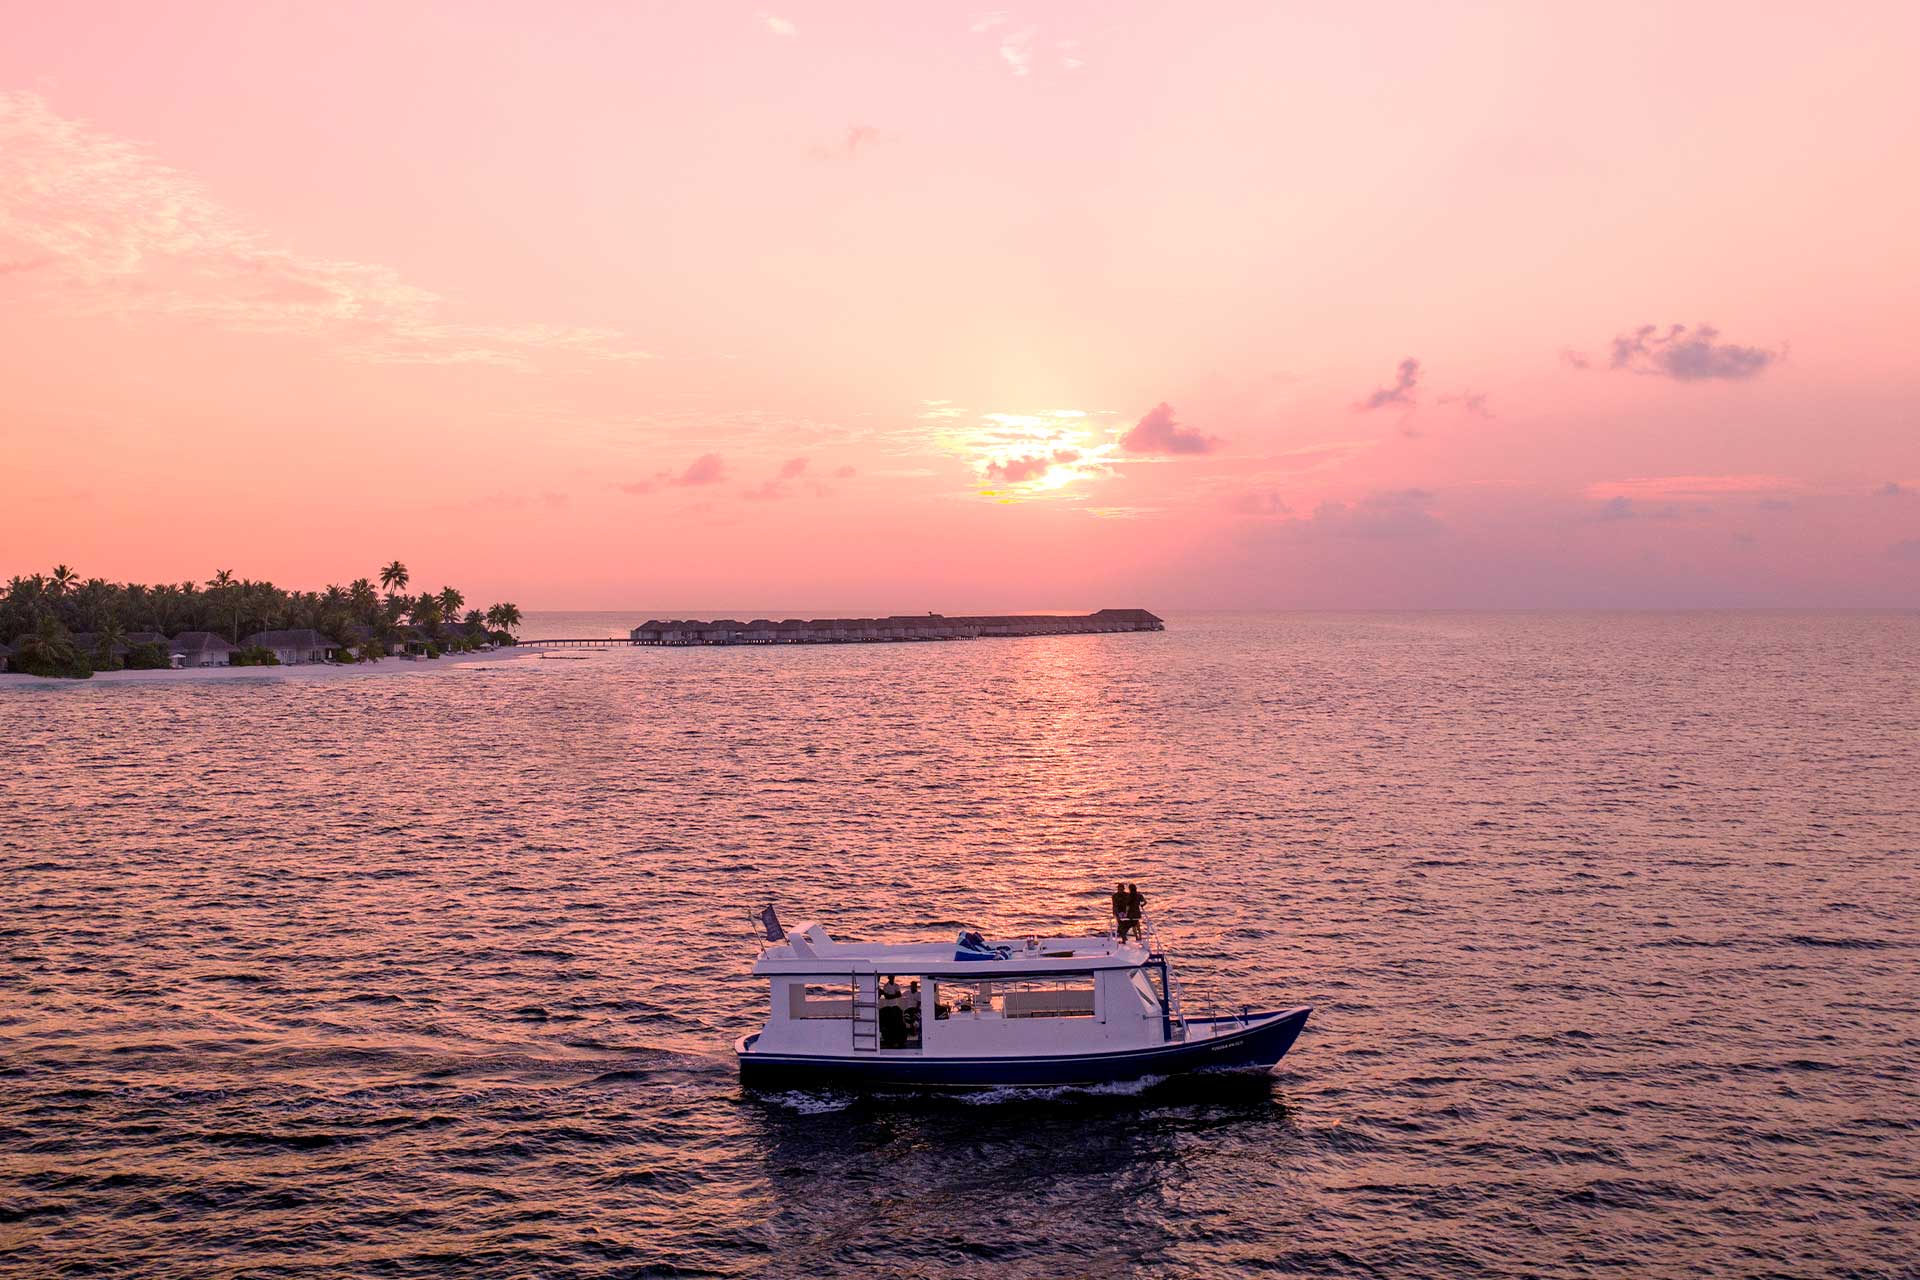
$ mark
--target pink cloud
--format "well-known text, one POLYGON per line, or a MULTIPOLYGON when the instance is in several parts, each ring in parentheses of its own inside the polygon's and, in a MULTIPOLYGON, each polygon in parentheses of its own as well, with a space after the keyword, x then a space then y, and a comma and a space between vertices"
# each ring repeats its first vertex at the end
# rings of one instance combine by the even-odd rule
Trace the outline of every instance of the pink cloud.
POLYGON ((1197 430, 1181 426, 1175 421, 1172 407, 1163 401, 1151 410, 1120 438, 1119 447, 1122 452, 1137 455, 1188 455, 1209 453, 1218 448, 1222 442, 1197 430))
POLYGON ((311 256, 274 246, 191 177, 154 158, 141 146, 54 113, 36 93, 0 91, 0 240, 26 245, 34 253, 19 266, 45 278, 47 304, 80 311, 160 314, 212 322, 232 331, 323 336, 347 356, 379 363, 488 364, 530 369, 535 355, 567 352, 616 362, 651 358, 608 329, 528 324, 477 324, 454 321, 446 300, 381 265, 311 256))
POLYGON ((1359 411, 1371 411, 1394 405, 1412 406, 1415 402, 1413 396, 1420 377, 1420 361, 1410 357, 1401 361, 1397 368, 1394 383, 1388 387, 1378 388, 1354 407, 1359 411))
POLYGON ((1056 466, 1067 465, 1079 461, 1082 456, 1077 449, 1058 449, 1049 454, 1020 456, 1009 459, 989 461, 985 469, 986 478, 991 482, 1001 484, 1018 484, 1037 479, 1045 475, 1056 466))
POLYGON ((1656 375, 1682 381, 1717 379, 1744 379, 1754 377, 1782 358, 1784 351, 1718 342, 1719 331, 1706 323, 1689 330, 1685 325, 1673 324, 1662 334, 1656 325, 1645 325, 1613 340, 1609 368, 1656 375))
POLYGON ((726 478, 725 464, 718 454, 708 453, 698 457, 683 471, 677 474, 667 471, 656 472, 652 478, 617 484, 617 488, 623 492, 638 496, 650 494, 663 487, 702 487, 718 483, 726 478))
POLYGON ((1733 475, 1688 475, 1641 477, 1615 481, 1596 482, 1587 486, 1587 496, 1598 499, 1649 500, 1737 495, 1775 494, 1793 491, 1799 487, 1796 482, 1779 476, 1758 474, 1733 475))

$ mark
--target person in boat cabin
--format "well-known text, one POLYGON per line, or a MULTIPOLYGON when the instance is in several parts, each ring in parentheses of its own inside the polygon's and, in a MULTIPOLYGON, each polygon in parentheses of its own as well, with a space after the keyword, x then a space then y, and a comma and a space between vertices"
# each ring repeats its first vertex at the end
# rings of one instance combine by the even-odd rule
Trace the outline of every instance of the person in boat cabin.
POLYGON ((1144 942, 1143 931, 1144 898, 1135 884, 1129 882, 1126 887, 1127 902, 1126 907, 1127 922, 1136 940, 1144 942))
POLYGON ((1116 923, 1118 938, 1122 943, 1126 940, 1129 926, 1128 917, 1128 907, 1130 900, 1125 883, 1116 883, 1116 889, 1112 896, 1112 909, 1116 923))

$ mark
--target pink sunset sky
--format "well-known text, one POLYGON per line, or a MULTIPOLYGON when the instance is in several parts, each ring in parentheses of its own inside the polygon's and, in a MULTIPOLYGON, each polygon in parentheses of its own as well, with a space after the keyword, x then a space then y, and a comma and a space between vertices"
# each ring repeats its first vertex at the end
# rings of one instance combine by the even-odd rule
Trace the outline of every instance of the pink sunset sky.
POLYGON ((71 563, 85 575, 153 582, 235 573, 311 589, 406 560, 416 580, 536 608, 926 609, 1920 604, 1920 5, 1678 5, 908 4, 0 3, 0 577, 71 563))

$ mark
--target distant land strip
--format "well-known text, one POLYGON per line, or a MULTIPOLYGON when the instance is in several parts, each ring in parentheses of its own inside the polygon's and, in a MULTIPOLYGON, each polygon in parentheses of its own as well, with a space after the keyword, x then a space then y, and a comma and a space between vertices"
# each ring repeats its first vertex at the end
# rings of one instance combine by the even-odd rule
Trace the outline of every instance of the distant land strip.
POLYGON ((867 643, 1049 635, 1162 631, 1164 620, 1143 609, 1104 609, 1086 615, 1000 615, 990 616, 898 615, 880 618, 713 620, 648 620, 630 631, 630 642, 639 645, 676 646, 775 644, 867 643))

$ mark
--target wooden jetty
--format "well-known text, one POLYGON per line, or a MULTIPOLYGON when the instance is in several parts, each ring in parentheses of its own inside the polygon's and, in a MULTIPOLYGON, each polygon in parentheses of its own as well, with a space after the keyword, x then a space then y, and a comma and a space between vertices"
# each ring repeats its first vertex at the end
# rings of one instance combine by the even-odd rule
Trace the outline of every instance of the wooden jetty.
POLYGON ((1103 609, 1087 615, 1000 615, 990 616, 898 615, 882 618, 711 620, 650 620, 632 629, 627 643, 646 646, 761 645, 969 640, 976 638, 1162 631, 1165 622, 1144 609, 1103 609))

